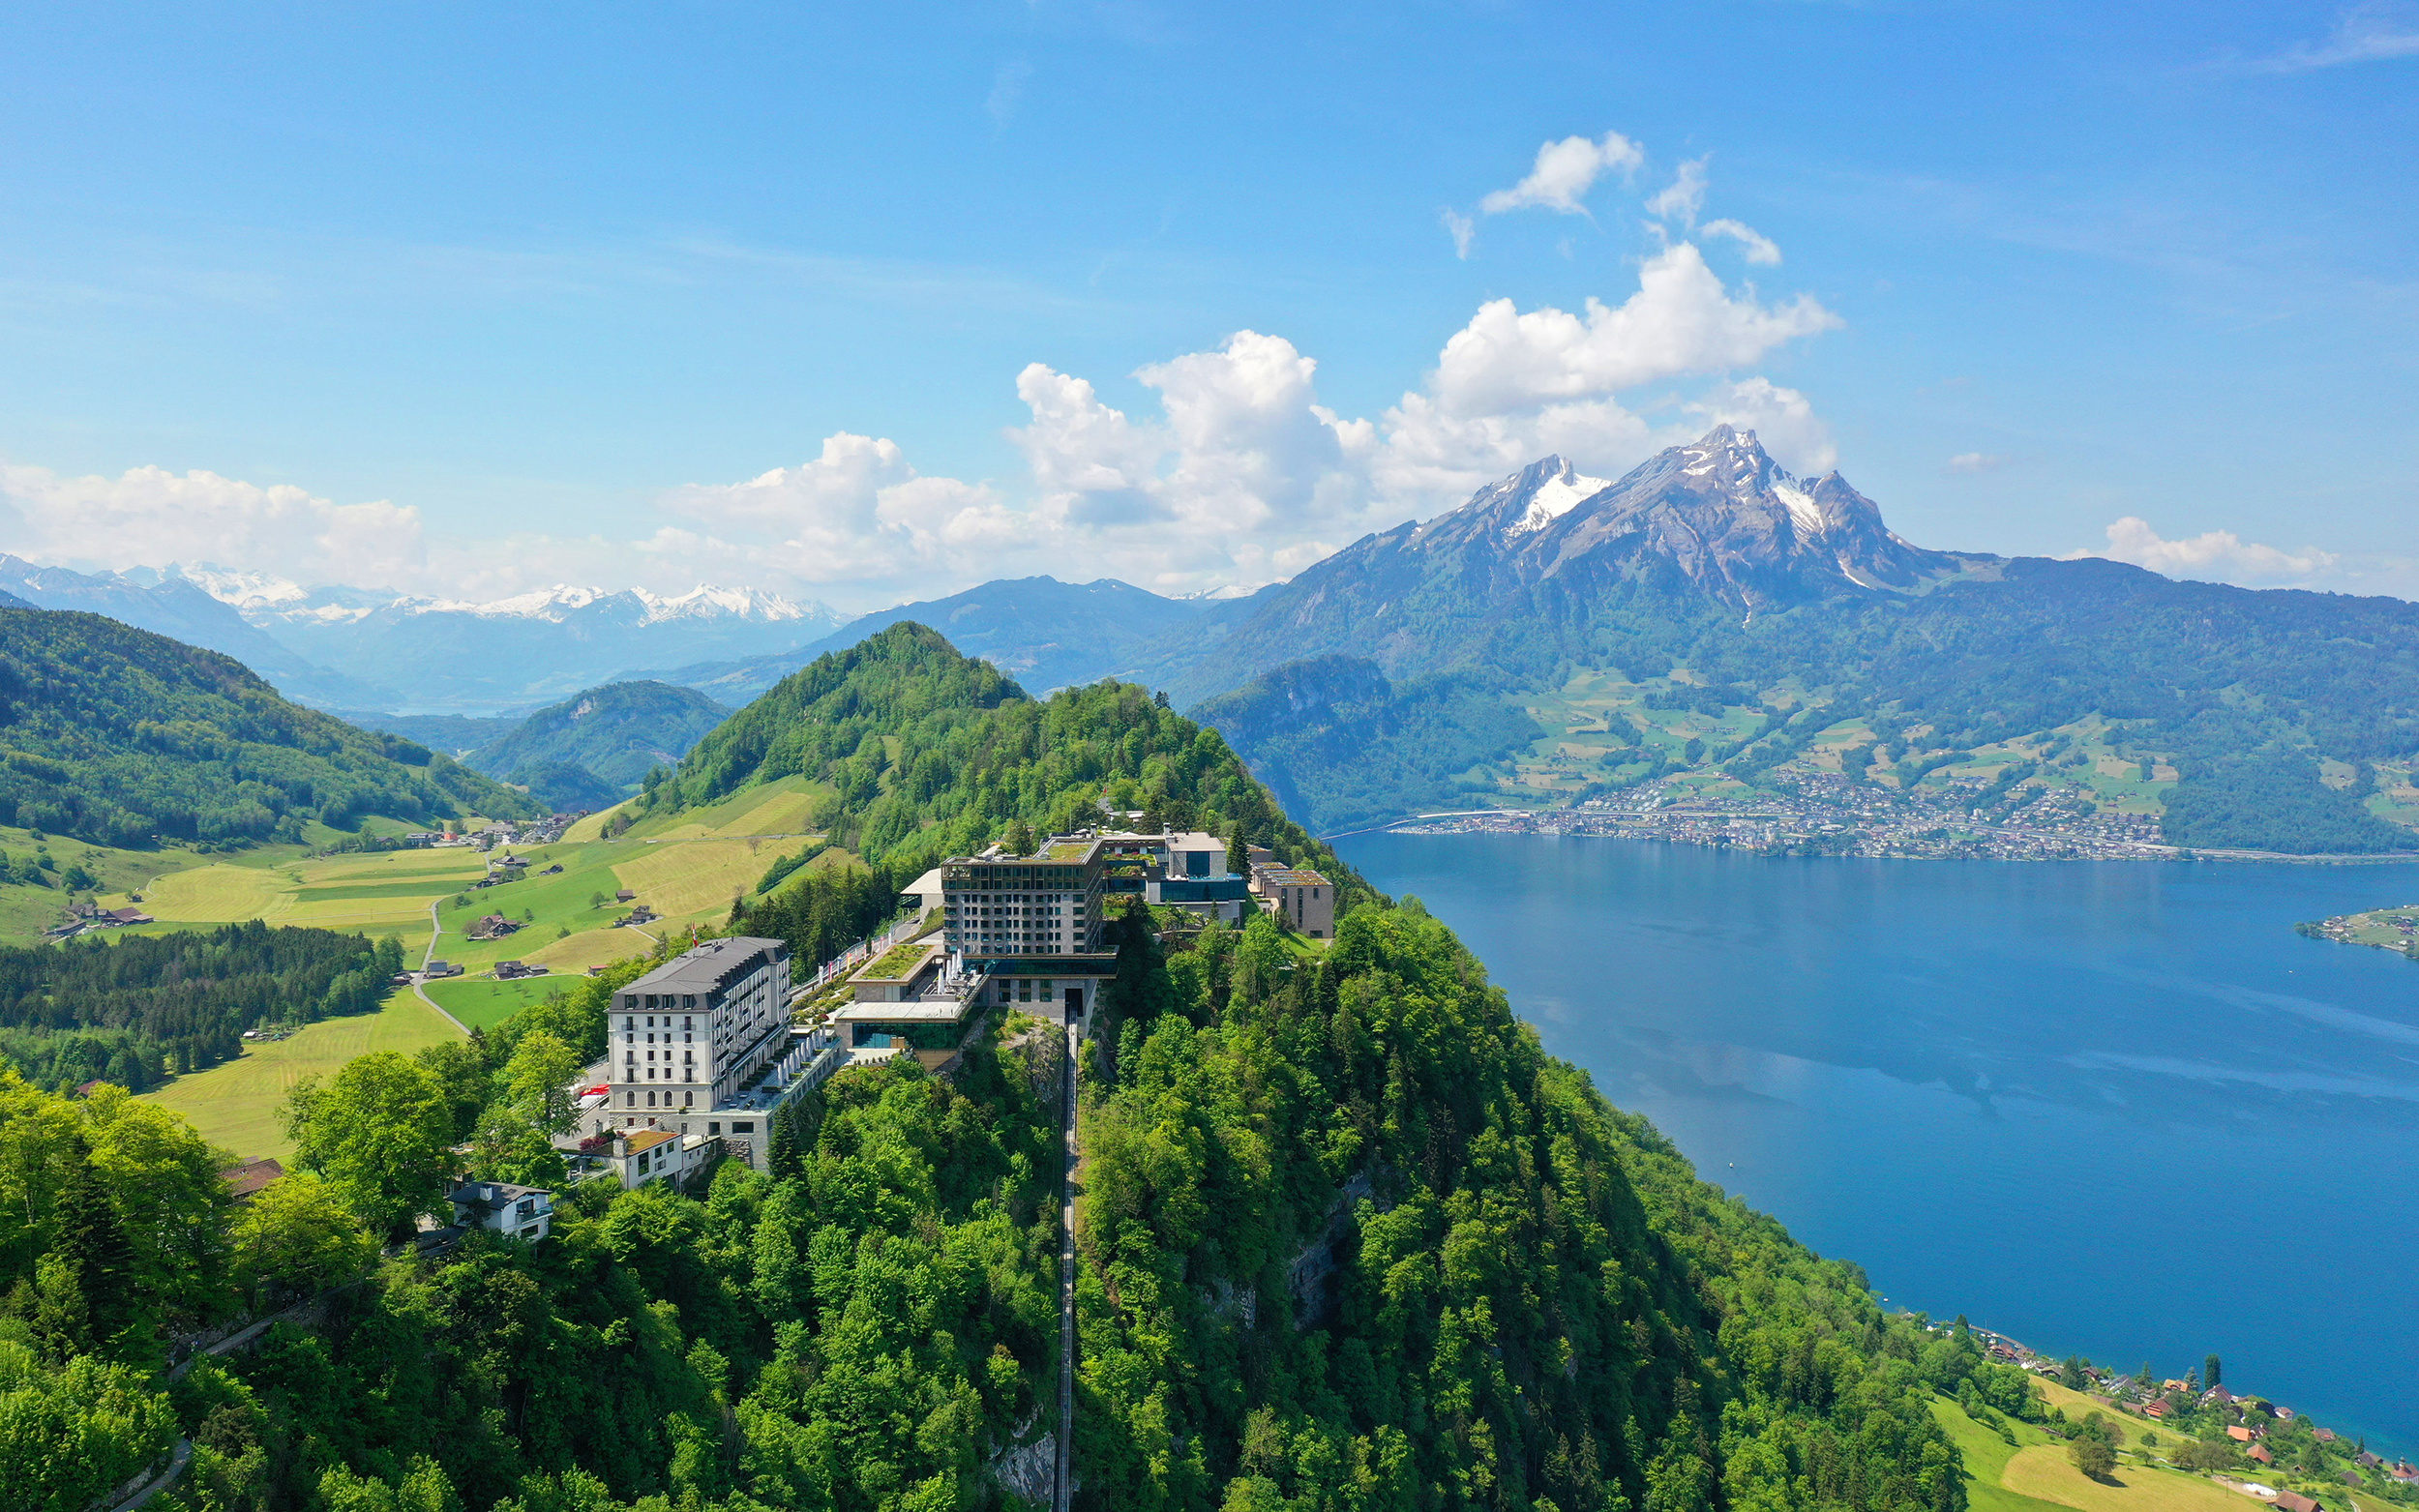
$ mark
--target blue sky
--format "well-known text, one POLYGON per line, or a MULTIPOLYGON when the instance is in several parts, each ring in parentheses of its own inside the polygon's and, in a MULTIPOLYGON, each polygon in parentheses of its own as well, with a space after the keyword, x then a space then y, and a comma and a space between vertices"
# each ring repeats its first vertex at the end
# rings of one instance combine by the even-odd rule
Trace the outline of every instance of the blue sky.
POLYGON ((859 608, 1028 570, 1189 591, 1283 576, 1367 529, 1432 513, 1548 445, 1607 475, 1718 417, 1755 425, 1784 465, 1839 468, 1921 544, 2017 553, 2110 549, 2179 574, 2418 595, 2419 391, 2419 9, 2371 5, 1753 4, 1269 8, 1042 4, 954 6, 452 9, 64 7, 11 18, 0 144, 0 548, 98 566, 185 560, 477 599, 552 582, 749 583, 859 608))

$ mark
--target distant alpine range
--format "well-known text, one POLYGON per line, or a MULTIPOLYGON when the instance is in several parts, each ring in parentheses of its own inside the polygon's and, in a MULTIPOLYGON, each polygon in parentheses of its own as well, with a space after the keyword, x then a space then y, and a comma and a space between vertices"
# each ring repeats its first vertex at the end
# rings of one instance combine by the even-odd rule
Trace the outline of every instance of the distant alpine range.
POLYGON ((827 607, 752 590, 704 586, 675 597, 563 585, 490 602, 456 601, 334 586, 308 587, 279 578, 206 565, 83 574, 0 555, 0 589, 39 608, 93 611, 238 658, 298 700, 332 708, 467 712, 527 711, 611 680, 632 667, 766 654, 817 640, 843 621, 827 607))
POLYGON ((86 575, 0 557, 0 591, 38 607, 88 609, 238 658, 291 697, 447 752, 486 774, 570 800, 629 791, 645 764, 677 759, 717 719, 815 659, 904 620, 925 624, 1038 695, 1114 675, 1149 685, 1221 730, 1293 811, 1318 830, 1380 821, 1444 802, 1568 802, 1697 767, 1750 781, 1814 747, 1903 771, 1989 748, 2031 760, 2083 722, 2181 782, 2165 799, 2169 831, 2255 848, 2382 851, 2411 845, 2378 794, 2406 786, 2419 739, 2419 604, 2175 580, 2108 559, 2008 558, 1911 545, 1840 472, 1795 478, 1747 432, 1723 425, 1608 482, 1551 455, 1478 491, 1458 510, 1364 537, 1289 580, 1239 598, 1171 599, 1115 580, 1006 579, 842 622, 829 608, 752 590, 702 587, 676 598, 566 587, 486 604, 299 585, 211 567, 86 575), (1677 743, 1566 695, 1584 684, 1702 706, 1706 737, 1677 743), (544 729, 506 739, 541 704, 544 729))

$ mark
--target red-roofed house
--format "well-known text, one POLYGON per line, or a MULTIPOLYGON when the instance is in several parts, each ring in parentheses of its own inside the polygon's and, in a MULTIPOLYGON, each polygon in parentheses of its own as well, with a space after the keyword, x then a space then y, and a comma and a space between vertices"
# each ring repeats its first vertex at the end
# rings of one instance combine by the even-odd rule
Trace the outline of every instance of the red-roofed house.
POLYGON ((2248 1452, 2250 1458, 2264 1466, 2274 1465, 2274 1456, 2261 1444, 2254 1444, 2248 1452))
POLYGON ((227 1168, 220 1172, 231 1195, 238 1203, 251 1201, 257 1193, 285 1174, 284 1168, 275 1159, 262 1159, 227 1168))

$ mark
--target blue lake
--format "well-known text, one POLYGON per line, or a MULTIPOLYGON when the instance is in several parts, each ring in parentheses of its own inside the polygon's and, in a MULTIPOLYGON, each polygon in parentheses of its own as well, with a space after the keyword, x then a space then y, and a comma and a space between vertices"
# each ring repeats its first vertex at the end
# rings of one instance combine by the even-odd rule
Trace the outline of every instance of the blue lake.
POLYGON ((1769 859, 1701 847, 1577 837, 1363 835, 1336 848, 1384 890, 1418 896, 1478 954, 1553 1052, 1588 1069, 1611 1101, 1649 1115, 1713 1180, 1780 1219, 1815 1250, 1858 1260, 1892 1302, 2001 1329, 2036 1349, 2177 1376, 2214 1349, 2233 1389, 2261 1392, 2398 1453, 2419 1449, 2419 965, 2392 953, 2300 938, 2295 921, 2419 900, 2419 868, 1769 859))

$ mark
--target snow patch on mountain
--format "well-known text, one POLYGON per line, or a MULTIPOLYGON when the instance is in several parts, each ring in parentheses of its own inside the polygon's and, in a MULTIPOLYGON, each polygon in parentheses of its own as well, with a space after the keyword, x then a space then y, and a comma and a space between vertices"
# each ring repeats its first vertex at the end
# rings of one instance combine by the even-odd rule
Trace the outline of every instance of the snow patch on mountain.
POLYGON ((1543 528, 1594 494, 1610 486, 1609 481, 1579 474, 1568 460, 1564 460, 1560 471, 1549 477, 1537 487, 1523 515, 1504 530, 1507 538, 1527 534, 1543 528))

